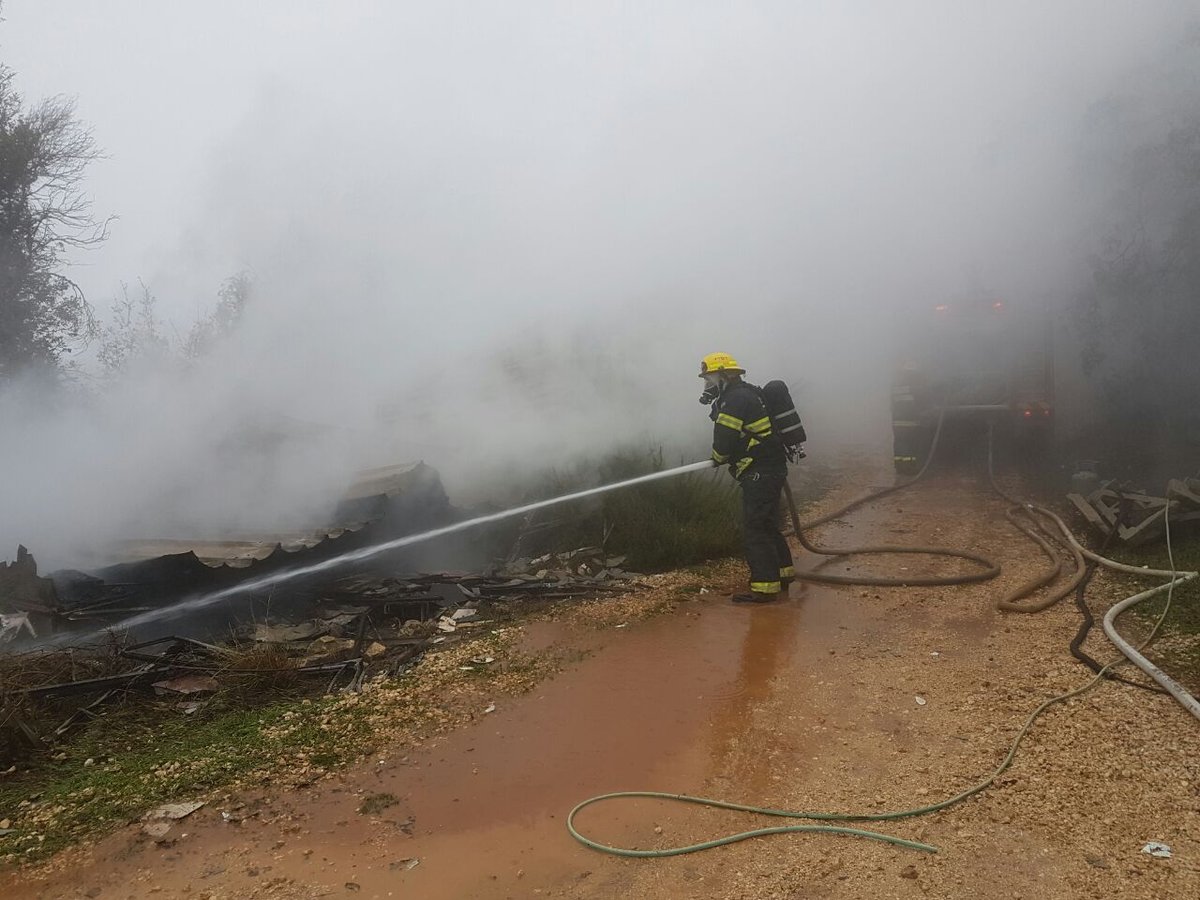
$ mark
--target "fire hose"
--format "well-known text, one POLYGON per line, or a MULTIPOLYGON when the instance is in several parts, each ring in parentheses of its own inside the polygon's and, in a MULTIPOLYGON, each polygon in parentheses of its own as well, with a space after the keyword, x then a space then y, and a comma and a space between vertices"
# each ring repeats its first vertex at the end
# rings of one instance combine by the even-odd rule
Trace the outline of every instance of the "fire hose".
POLYGON ((842 557, 887 554, 907 554, 937 556, 965 559, 983 568, 979 571, 949 576, 914 576, 901 578, 864 575, 838 575, 812 571, 797 571, 795 577, 800 580, 831 584, 871 586, 947 586, 981 582, 992 579, 1000 574, 1000 566, 985 556, 961 550, 930 546, 883 545, 843 548, 826 548, 816 545, 806 537, 805 531, 840 518, 855 509, 916 484, 924 478, 935 456, 942 432, 946 413, 943 409, 939 416, 926 461, 917 474, 907 481, 872 492, 801 526, 792 490, 785 480, 784 490, 795 537, 803 548, 813 554, 830 557, 842 557))
POLYGON ((1105 633, 1125 658, 1151 678, 1196 718, 1200 720, 1200 702, 1181 685, 1146 658, 1142 652, 1157 635, 1171 607, 1175 586, 1200 578, 1200 572, 1176 570, 1170 535, 1170 520, 1171 492, 1168 487, 1163 513, 1167 552, 1170 569, 1148 569, 1121 563, 1102 556, 1083 547, 1059 516, 1047 510, 1046 514, 1058 528, 1068 544, 1081 555, 1107 568, 1120 572, 1145 577, 1165 577, 1169 579, 1166 583, 1128 597, 1111 607, 1104 616, 1102 623, 1105 633), (1165 592, 1167 596, 1164 607, 1146 640, 1136 647, 1118 632, 1115 624, 1118 617, 1132 606, 1165 592))
MULTIPOLYGON (((1099 567, 1098 563, 1092 559, 1087 559, 1083 577, 1076 586, 1074 600, 1081 617, 1081 623, 1069 646, 1072 656, 1098 674, 1104 667, 1101 663, 1083 649, 1086 640, 1096 621, 1086 600, 1086 591, 1099 567)), ((1125 678, 1110 671, 1109 677, 1124 684, 1153 693, 1165 694, 1166 690, 1156 685, 1125 678)), ((1098 552, 1103 557, 1121 525, 1123 513, 1119 512, 1112 526, 1107 532, 1098 552)))
POLYGON ((570 835, 586 847, 615 856, 639 858, 663 858, 701 851, 758 837, 784 833, 821 832, 864 837, 903 847, 937 853, 936 846, 881 833, 847 826, 812 825, 793 825, 753 829, 694 844, 661 849, 645 850, 607 845, 587 837, 577 830, 574 820, 579 812, 591 805, 611 800, 641 798, 657 799, 785 818, 808 820, 814 822, 876 822, 900 820, 937 812, 957 804, 989 788, 1011 765, 1021 744, 1035 722, 1048 708, 1083 694, 1104 680, 1107 670, 1122 660, 1109 665, 1081 687, 1046 700, 1033 710, 1020 728, 1006 755, 997 768, 978 783, 940 802, 910 809, 873 814, 791 811, 741 804, 689 795, 649 791, 619 791, 592 797, 575 806, 567 816, 566 824, 570 835))

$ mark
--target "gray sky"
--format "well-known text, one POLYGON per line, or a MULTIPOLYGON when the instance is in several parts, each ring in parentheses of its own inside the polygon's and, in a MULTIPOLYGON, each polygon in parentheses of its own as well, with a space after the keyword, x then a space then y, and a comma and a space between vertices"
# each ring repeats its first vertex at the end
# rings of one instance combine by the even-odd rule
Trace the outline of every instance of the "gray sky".
POLYGON ((325 500, 353 466, 426 456, 462 491, 635 437, 696 447, 705 456, 705 419, 694 399, 698 357, 719 348, 738 355, 759 381, 780 375, 796 385, 817 435, 849 430, 886 406, 887 341, 898 318, 976 287, 1030 303, 1063 295, 1081 269, 1078 124, 1089 106, 1175 39, 1192 3, 1138 0, 1027 2, 454 3, 6 0, 0 52, 27 98, 69 93, 109 156, 88 176, 98 212, 120 215, 107 245, 78 259, 77 279, 103 313, 121 280, 144 278, 183 329, 229 273, 249 267, 261 292, 235 342, 189 375, 147 373, 101 400, 84 418, 96 449, 86 464, 46 453, 46 434, 79 433, 79 422, 31 415, 18 448, 0 446, 0 460, 30 472, 0 526, 0 554, 23 534, 63 541, 62 520, 96 527, 79 509, 47 508, 41 497, 73 492, 127 530, 239 519, 235 508, 288 496, 287 512, 325 500), (264 476, 219 456, 222 440, 270 411, 324 424, 344 437, 264 476), (516 385, 500 364, 505 359, 542 377, 534 387, 516 385))
MULTIPOLYGON (((780 239, 770 198, 796 205, 792 226, 808 221, 828 239, 855 239, 875 222, 891 230, 898 207, 939 218, 917 226, 952 238, 961 201, 998 199, 988 185, 1054 133, 1062 111, 1155 43, 1183 4, 1078 0, 1003 3, 709 3, 643 4, 296 2, 136 2, 132 0, 7 0, 0 47, 27 97, 72 94, 110 159, 96 165, 89 180, 98 212, 121 216, 104 250, 80 257, 79 281, 102 304, 122 280, 146 278, 167 304, 185 307, 231 270, 256 261, 242 234, 211 234, 215 219, 253 209, 275 231, 327 204, 355 219, 389 215, 392 203, 425 202, 436 208, 439 230, 428 242, 471 238, 506 214, 562 213, 562 192, 579 191, 578 205, 604 217, 664 215, 667 230, 686 244, 708 220, 723 229, 727 213, 739 214, 739 232, 762 216, 766 240, 780 239), (693 211, 702 221, 674 220, 693 211)), ((584 251, 597 267, 614 257, 627 263, 628 245, 584 251)), ((1046 175, 1021 166, 1021 179, 1046 175)))

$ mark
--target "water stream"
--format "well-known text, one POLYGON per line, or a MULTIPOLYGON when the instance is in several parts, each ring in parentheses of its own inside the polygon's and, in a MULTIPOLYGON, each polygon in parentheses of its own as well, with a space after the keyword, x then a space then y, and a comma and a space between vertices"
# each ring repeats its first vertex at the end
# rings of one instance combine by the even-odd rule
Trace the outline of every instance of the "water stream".
POLYGON ((318 562, 261 576, 219 591, 202 595, 160 608, 143 612, 83 636, 83 642, 95 640, 110 631, 123 631, 162 619, 201 609, 229 598, 250 593, 295 579, 313 575, 349 564, 362 561, 387 552, 549 507, 636 485, 712 468, 711 461, 702 461, 664 470, 527 504, 498 512, 476 517, 416 534, 404 536, 352 551, 318 562))

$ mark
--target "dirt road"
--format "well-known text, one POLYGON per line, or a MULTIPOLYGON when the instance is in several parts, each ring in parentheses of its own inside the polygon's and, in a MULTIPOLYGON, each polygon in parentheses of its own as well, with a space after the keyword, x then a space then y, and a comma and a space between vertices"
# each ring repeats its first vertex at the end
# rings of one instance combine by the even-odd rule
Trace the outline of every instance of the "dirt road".
MULTIPOLYGON (((1197 897, 1200 890, 1200 725, 1169 699, 1109 683, 1039 719, 1013 767, 989 791, 945 812, 892 823, 880 830, 936 844, 936 856, 831 834, 762 838, 709 852, 663 860, 621 860, 585 849, 568 837, 563 818, 575 802, 602 792, 645 789, 685 792, 774 807, 877 812, 928 804, 964 789, 994 769, 1036 703, 1091 678, 1066 652, 1077 616, 1068 602, 1039 615, 997 614, 990 600, 1025 577, 1034 561, 1029 543, 996 519, 1003 508, 973 477, 943 476, 821 530, 823 543, 903 542, 951 545, 995 556, 1006 570, 999 582, 960 588, 867 590, 796 587, 787 602, 755 608, 732 607, 725 583, 657 618, 598 629, 544 622, 526 630, 525 646, 578 650, 573 664, 523 697, 497 700, 495 712, 420 749, 383 753, 350 771, 297 792, 259 799, 239 824, 222 820, 232 804, 215 802, 189 819, 178 842, 160 847, 132 827, 72 861, 69 868, 4 886, 5 898, 246 897, 580 898, 1197 897), (397 801, 374 814, 359 813, 364 797, 388 794, 397 801), (1140 851, 1150 839, 1171 845, 1172 859, 1157 859, 1140 851)), ((590 808, 578 824, 597 839, 641 848, 683 844, 768 823, 757 817, 638 800, 590 808)), ((1104 659, 1112 656, 1101 636, 1088 643, 1104 659)))

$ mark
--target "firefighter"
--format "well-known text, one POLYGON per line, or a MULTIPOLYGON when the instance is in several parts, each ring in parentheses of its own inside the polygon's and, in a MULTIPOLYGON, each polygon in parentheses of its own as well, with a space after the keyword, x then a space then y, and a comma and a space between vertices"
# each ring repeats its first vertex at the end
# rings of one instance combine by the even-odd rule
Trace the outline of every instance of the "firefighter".
POLYGON ((712 353, 702 359, 700 375, 707 385, 700 402, 712 404, 710 416, 714 423, 712 458, 714 466, 728 465, 742 492, 745 553, 750 572, 750 593, 733 595, 733 602, 770 602, 786 591, 794 576, 793 560, 789 546, 779 530, 781 496, 787 473, 787 459, 782 441, 775 435, 760 389, 742 380, 745 370, 727 353, 712 353))

